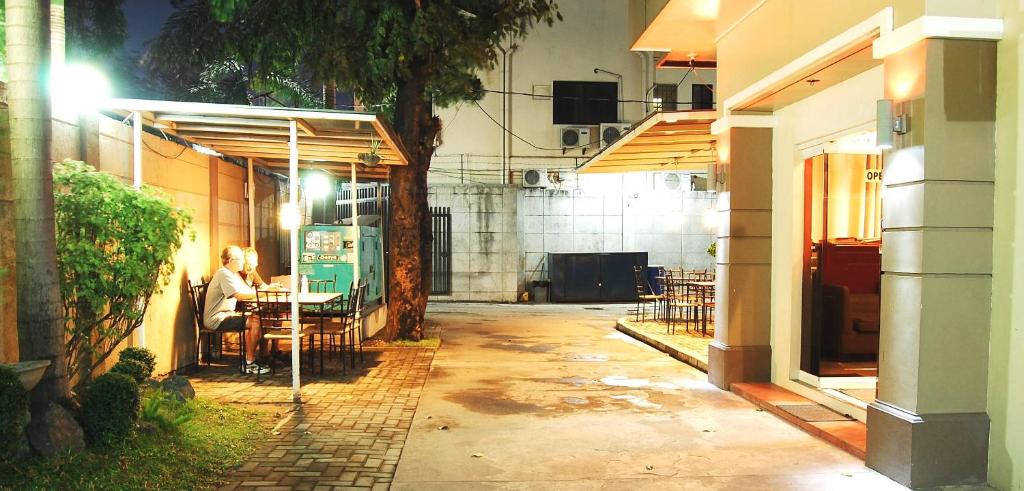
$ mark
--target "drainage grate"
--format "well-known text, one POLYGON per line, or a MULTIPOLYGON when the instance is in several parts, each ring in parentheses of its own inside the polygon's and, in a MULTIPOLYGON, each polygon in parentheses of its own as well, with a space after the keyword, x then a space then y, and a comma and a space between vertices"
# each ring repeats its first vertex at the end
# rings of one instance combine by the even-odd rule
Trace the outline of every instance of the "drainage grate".
POLYGON ((795 404, 793 405, 776 405, 779 409, 795 416, 806 422, 844 421, 850 421, 854 419, 846 415, 841 414, 819 404, 795 404))

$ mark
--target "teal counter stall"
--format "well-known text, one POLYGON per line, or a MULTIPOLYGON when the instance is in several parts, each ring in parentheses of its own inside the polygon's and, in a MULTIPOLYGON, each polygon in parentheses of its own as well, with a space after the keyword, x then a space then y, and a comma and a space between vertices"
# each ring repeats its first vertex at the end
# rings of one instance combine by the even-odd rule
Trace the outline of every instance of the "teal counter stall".
MULTIPOLYGON (((356 261, 355 234, 355 227, 342 225, 314 225, 300 227, 300 242, 299 275, 306 275, 309 280, 335 280, 335 291, 347 295, 350 285, 353 281, 356 261)), ((382 239, 378 227, 359 226, 358 262, 361 280, 367 280, 367 290, 364 300, 366 304, 381 299, 383 292, 382 239)))

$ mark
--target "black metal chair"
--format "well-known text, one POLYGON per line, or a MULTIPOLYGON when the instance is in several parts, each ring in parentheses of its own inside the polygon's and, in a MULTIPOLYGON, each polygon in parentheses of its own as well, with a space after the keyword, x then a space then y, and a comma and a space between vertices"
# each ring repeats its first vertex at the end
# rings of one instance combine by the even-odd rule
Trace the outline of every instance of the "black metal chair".
POLYGON ((683 322, 685 330, 689 333, 689 324, 687 313, 688 311, 692 315, 697 307, 697 303, 686 293, 677 289, 678 284, 676 278, 672 275, 671 271, 667 271, 665 278, 665 295, 664 308, 666 323, 666 334, 675 334, 675 319, 673 315, 673 311, 678 313, 683 322))
POLYGON ((331 293, 336 292, 337 275, 335 274, 332 279, 321 279, 307 280, 309 289, 310 292, 319 293, 331 293))
POLYGON ((212 356, 212 347, 215 337, 223 344, 223 335, 227 332, 237 333, 239 340, 239 368, 241 373, 245 374, 246 346, 246 330, 244 326, 240 329, 234 330, 211 329, 206 327, 203 321, 208 284, 200 282, 196 283, 189 281, 187 288, 197 335, 196 340, 197 344, 195 353, 194 364, 200 367, 200 352, 203 346, 203 340, 206 340, 205 346, 206 350, 202 358, 209 367, 212 356))
POLYGON ((658 303, 662 297, 658 294, 654 294, 652 289, 649 289, 645 276, 645 272, 640 266, 634 265, 634 274, 637 303, 634 312, 634 321, 645 322, 646 318, 646 304, 653 303, 654 310, 653 315, 657 319, 658 303))
MULTIPOLYGON (((271 375, 276 374, 276 366, 274 354, 277 350, 280 340, 292 340, 292 316, 289 292, 257 290, 256 294, 257 304, 257 312, 261 329, 262 339, 271 341, 270 362, 271 375)), ((313 337, 309 335, 309 325, 300 324, 299 345, 291 348, 301 350, 302 339, 309 339, 308 357, 311 371, 315 369, 315 362, 313 344, 313 337)), ((257 372, 257 383, 261 380, 257 372)))

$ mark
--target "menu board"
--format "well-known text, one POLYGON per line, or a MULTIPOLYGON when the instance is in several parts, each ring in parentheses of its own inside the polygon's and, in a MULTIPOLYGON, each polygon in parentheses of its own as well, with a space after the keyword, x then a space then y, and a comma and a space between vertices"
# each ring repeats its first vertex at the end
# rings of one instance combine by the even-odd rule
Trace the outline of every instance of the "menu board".
POLYGON ((346 262, 350 260, 349 256, 353 249, 353 241, 343 238, 344 231, 332 230, 306 230, 303 237, 304 247, 300 262, 312 263, 346 262))
POLYGON ((311 230, 305 232, 305 248, 307 252, 317 252, 325 254, 335 254, 341 252, 343 243, 340 231, 325 231, 311 230))

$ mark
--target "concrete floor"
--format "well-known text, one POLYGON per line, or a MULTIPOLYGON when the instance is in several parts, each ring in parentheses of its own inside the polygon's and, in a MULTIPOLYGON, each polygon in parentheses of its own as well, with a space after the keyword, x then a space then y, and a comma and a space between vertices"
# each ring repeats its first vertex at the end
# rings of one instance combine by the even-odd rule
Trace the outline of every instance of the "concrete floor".
POLYGON ((433 361, 396 474, 392 489, 736 489, 879 490, 904 488, 863 466, 862 462, 738 398, 707 383, 706 375, 614 330, 614 324, 626 307, 618 305, 583 306, 539 305, 431 304, 427 318, 441 328, 443 342, 433 361))

